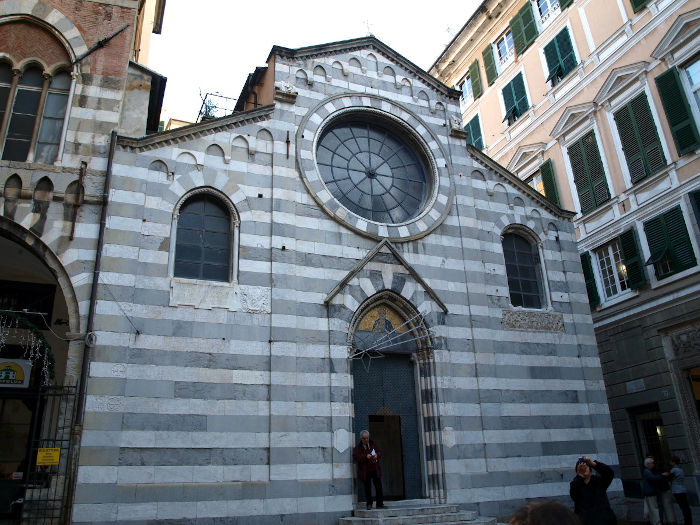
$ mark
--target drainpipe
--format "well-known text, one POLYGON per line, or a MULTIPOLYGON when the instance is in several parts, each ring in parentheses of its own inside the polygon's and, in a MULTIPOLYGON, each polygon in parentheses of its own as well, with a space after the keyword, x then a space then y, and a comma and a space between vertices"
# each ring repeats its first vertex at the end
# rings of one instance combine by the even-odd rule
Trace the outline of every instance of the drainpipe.
POLYGON ((97 293, 106 225, 107 212, 114 154, 116 149, 117 131, 113 130, 111 134, 107 166, 104 183, 100 223, 96 252, 88 315, 79 389, 78 408, 75 424, 82 427, 85 408, 86 394, 86 386, 90 361, 90 348, 95 344, 95 338, 93 331, 97 297, 97 293))

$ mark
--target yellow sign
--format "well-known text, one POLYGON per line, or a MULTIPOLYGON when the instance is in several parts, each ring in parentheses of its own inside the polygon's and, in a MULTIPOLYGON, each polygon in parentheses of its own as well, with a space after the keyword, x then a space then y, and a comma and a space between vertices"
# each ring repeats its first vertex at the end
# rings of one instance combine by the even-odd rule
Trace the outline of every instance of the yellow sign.
POLYGON ((16 359, 18 360, 6 361, 0 362, 0 386, 14 388, 24 388, 28 386, 31 369, 31 363, 27 360, 16 359))
POLYGON ((58 465, 60 457, 60 448, 39 448, 37 452, 37 458, 36 465, 58 465))

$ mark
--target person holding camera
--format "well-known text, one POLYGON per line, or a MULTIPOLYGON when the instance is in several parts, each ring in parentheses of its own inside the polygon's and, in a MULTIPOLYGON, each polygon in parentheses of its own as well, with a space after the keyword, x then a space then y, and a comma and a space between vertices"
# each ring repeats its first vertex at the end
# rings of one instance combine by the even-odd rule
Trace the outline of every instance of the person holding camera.
POLYGON ((617 523, 617 519, 611 508, 606 491, 612 482, 614 475, 613 470, 604 463, 592 459, 586 456, 582 456, 577 460, 575 468, 577 474, 570 483, 570 496, 574 503, 574 512, 580 518, 582 525, 613 525, 617 523))

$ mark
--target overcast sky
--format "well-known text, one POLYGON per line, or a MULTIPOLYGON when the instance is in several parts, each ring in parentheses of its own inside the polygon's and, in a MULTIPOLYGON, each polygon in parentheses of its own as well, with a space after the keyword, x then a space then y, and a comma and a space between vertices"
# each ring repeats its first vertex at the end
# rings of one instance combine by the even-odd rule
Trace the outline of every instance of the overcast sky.
POLYGON ((294 48, 366 36, 369 32, 426 71, 429 67, 482 0, 446 0, 420 3, 373 0, 355 0, 343 2, 304 0, 293 2, 276 0, 258 1, 215 0, 167 0, 162 35, 152 35, 152 46, 148 66, 167 78, 163 117, 195 121, 201 102, 199 93, 218 92, 229 97, 237 98, 247 76, 257 66, 264 66, 272 45, 294 48))

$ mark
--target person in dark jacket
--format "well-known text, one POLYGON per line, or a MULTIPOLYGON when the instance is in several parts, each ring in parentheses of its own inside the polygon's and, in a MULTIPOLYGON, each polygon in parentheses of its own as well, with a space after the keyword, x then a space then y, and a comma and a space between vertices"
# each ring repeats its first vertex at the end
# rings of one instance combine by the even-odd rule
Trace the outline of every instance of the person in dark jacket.
POLYGON ((372 482, 374 484, 377 502, 376 508, 388 508, 384 505, 383 498, 383 493, 381 479, 381 468, 379 461, 382 455, 382 451, 376 443, 370 439, 370 435, 367 430, 363 430, 360 434, 360 441, 353 450, 353 459, 358 465, 358 476, 364 485, 365 497, 367 509, 371 509, 373 503, 371 487, 372 482))
POLYGON ((576 475, 570 483, 570 495, 574 503, 574 511, 579 517, 583 525, 613 525, 617 523, 616 517, 611 508, 606 492, 614 477, 613 469, 601 462, 593 460, 583 455, 576 463, 576 475), (594 469, 598 475, 593 475, 594 469))
POLYGON ((661 520, 658 501, 662 491, 668 490, 667 477, 668 473, 660 474, 654 473, 655 461, 653 457, 647 457, 644 462, 644 468, 642 478, 641 486, 647 509, 649 518, 651 525, 660 525, 661 520))

